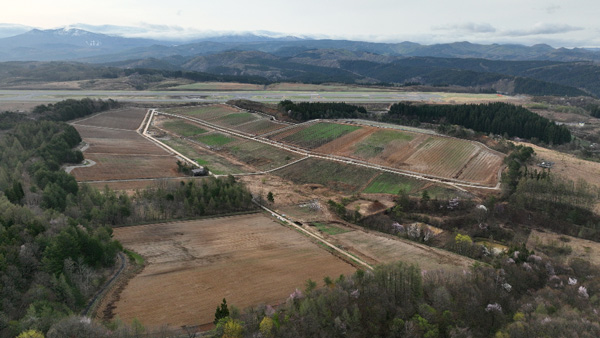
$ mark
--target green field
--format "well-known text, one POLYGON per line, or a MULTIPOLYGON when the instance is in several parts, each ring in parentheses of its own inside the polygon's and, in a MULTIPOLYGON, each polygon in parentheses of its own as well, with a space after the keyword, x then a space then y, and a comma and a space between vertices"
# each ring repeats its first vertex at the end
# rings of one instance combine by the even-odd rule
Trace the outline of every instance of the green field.
POLYGON ((210 134, 202 135, 198 137, 194 138, 199 142, 200 142, 209 146, 222 146, 234 141, 234 139, 223 134, 217 133, 212 133, 210 134))
POLYGON ((252 134, 259 135, 279 129, 286 127, 287 125, 274 122, 267 119, 261 119, 253 122, 245 124, 241 126, 236 127, 235 129, 240 131, 252 134))
POLYGON ((319 222, 314 222, 310 224, 312 225, 322 232, 330 235, 334 235, 344 233, 351 231, 351 230, 344 229, 340 227, 334 225, 321 223, 319 222))
POLYGON ((232 143, 226 146, 227 150, 236 158, 243 162, 260 170, 268 170, 280 167, 301 158, 296 154, 270 145, 248 140, 232 143))
POLYGON ((218 118, 211 121, 216 124, 224 126, 236 126, 240 124, 250 122, 258 119, 254 114, 243 112, 238 113, 234 113, 223 116, 218 118))
POLYGON ((207 130, 203 129, 192 123, 177 119, 176 120, 172 120, 164 122, 163 127, 168 130, 179 135, 188 137, 197 135, 202 134, 207 132, 207 130))
POLYGON ((393 130, 380 130, 370 135, 364 140, 356 144, 355 154, 365 158, 370 158, 379 155, 385 148, 385 146, 392 142, 410 142, 414 137, 413 135, 399 131, 393 130))
POLYGON ((320 122, 301 129, 297 132, 293 134, 283 138, 283 141, 310 149, 318 147, 346 134, 352 132, 361 128, 362 127, 343 124, 327 123, 320 122))
POLYGON ((207 151, 203 151, 194 146, 190 141, 179 139, 171 139, 169 140, 161 140, 161 141, 187 157, 194 160, 200 165, 208 167, 213 174, 221 175, 242 173, 248 171, 236 164, 231 162, 223 157, 207 151))
POLYGON ((362 192, 365 193, 375 193, 398 194, 401 189, 410 194, 420 189, 425 185, 424 181, 413 179, 409 177, 401 175, 389 173, 382 173, 373 180, 362 192))
POLYGON ((362 167, 353 166, 332 161, 310 158, 272 173, 290 180, 297 184, 319 184, 335 191, 349 194, 359 192, 369 181, 373 177, 379 173, 376 170, 362 167))

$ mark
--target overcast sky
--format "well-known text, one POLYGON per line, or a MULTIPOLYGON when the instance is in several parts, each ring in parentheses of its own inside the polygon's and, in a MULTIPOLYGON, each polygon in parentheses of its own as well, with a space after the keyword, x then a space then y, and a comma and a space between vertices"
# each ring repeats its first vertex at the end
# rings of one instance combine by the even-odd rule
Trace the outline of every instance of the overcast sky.
POLYGON ((127 34, 148 37, 187 37, 208 32, 220 32, 267 31, 299 36, 390 42, 410 41, 428 44, 461 41, 480 43, 518 43, 528 45, 546 43, 556 47, 600 46, 600 0, 574 0, 566 1, 544 0, 463 0, 459 1, 441 0, 301 0, 168 0, 107 0, 99 1, 77 0, 25 0, 6 3, 0 12, 0 23, 18 24, 40 28, 56 28, 79 23, 91 25, 110 25, 103 28, 108 34, 116 30, 114 26, 128 26, 127 34))

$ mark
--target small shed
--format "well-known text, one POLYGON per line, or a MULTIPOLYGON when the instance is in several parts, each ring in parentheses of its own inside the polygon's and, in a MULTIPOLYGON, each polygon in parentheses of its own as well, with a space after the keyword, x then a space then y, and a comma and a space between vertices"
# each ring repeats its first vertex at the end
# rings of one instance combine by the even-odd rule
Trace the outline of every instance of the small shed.
POLYGON ((208 170, 205 168, 201 166, 197 168, 191 170, 192 176, 203 176, 208 175, 208 170))

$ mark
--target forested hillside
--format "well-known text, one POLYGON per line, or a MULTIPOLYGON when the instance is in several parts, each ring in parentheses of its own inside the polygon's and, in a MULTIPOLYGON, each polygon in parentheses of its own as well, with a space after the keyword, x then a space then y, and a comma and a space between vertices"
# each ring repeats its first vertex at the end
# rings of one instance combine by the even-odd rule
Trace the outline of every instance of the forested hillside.
MULTIPOLYGON (((15 88, 25 87, 29 84, 50 81, 72 81, 125 78, 125 83, 138 90, 145 89, 166 79, 182 79, 196 81, 216 81, 267 84, 279 82, 374 84, 393 86, 402 86, 415 83, 430 86, 460 86, 470 91, 499 92, 513 94, 568 96, 600 96, 600 66, 590 62, 526 61, 506 61, 470 58, 410 57, 384 55, 338 49, 322 49, 288 48, 274 51, 232 50, 211 54, 180 56, 168 56, 161 59, 134 59, 97 65, 71 62, 9 62, 0 64, 0 86, 15 88)), ((85 86, 94 86, 92 81, 85 86)))
POLYGON ((397 103, 392 105, 388 113, 383 119, 388 121, 405 123, 413 119, 421 122, 457 124, 477 131, 502 135, 506 134, 510 137, 518 137, 530 139, 536 138, 546 143, 561 144, 570 142, 572 137, 570 132, 565 126, 561 126, 524 108, 506 103, 493 103, 477 105, 416 105, 404 103, 397 103))
MULTIPOLYGON (((122 250, 120 244, 112 239, 112 226, 142 222, 244 211, 255 209, 250 193, 232 177, 219 179, 209 178, 197 183, 178 182, 142 191, 133 197, 107 189, 100 191, 87 185, 80 185, 60 167, 66 163, 77 163, 83 160, 82 152, 73 149, 82 141, 74 127, 62 122, 26 120, 18 123, 0 138, 0 300, 0 337, 13 337, 28 329, 46 332, 55 323, 68 316, 78 313, 104 281, 107 269, 113 266, 118 251, 122 250)), ((103 109, 104 105, 91 99, 63 101, 53 105, 36 107, 34 115, 59 120, 82 116, 103 109)))

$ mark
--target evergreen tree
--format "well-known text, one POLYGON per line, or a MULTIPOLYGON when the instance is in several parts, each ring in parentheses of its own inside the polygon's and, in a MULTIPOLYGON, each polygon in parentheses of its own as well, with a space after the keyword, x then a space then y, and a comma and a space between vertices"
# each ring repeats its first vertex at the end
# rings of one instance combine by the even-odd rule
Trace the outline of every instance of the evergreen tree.
POLYGON ((220 320, 229 316, 229 312, 226 300, 224 297, 221 305, 216 308, 214 323, 216 325, 220 320))

